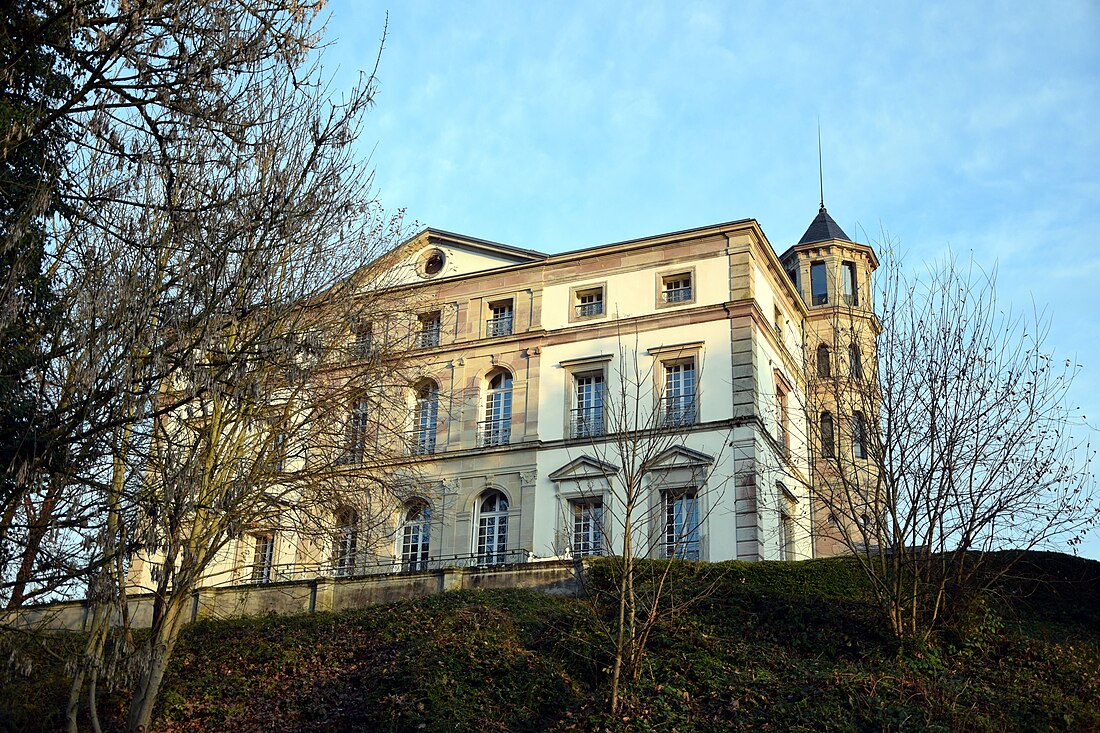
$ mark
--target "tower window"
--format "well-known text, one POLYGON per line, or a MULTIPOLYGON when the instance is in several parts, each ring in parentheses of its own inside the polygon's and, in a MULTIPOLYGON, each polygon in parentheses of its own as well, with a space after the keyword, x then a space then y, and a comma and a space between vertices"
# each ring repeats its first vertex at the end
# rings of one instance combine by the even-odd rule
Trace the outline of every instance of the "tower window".
POLYGON ((828 303, 828 291, 826 266, 824 262, 815 262, 811 264, 811 305, 820 305, 828 303))
POLYGON ((853 262, 846 261, 842 263, 842 287, 844 303, 850 305, 858 305, 858 286, 856 266, 853 262))

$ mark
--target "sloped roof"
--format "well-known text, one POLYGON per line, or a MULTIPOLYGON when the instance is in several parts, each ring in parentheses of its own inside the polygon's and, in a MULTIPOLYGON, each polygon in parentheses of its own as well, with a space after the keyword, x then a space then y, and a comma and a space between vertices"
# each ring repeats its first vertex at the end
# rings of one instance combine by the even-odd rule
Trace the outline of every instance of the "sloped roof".
POLYGON ((818 213, 798 243, 800 245, 831 240, 852 241, 848 236, 828 213, 823 204, 818 213))

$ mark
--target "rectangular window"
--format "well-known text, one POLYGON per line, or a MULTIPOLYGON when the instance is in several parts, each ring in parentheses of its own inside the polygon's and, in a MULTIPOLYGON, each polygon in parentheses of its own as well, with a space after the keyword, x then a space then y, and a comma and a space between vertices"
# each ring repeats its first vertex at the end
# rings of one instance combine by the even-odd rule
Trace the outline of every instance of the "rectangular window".
POLYGON ((372 345, 372 325, 368 323, 353 323, 352 330, 352 340, 350 348, 350 354, 352 358, 361 359, 369 356, 372 345))
POLYGON ((662 277, 662 301, 665 303, 683 303, 693 300, 692 276, 690 272, 684 272, 671 275, 666 275, 662 277))
POLYGON ((368 440, 369 418, 369 404, 367 398, 361 396, 352 403, 346 431, 346 449, 339 457, 337 463, 341 465, 363 463, 368 440))
POLYGON ((252 573, 252 583, 270 583, 272 579, 274 552, 274 535, 269 533, 254 536, 254 551, 252 573))
POLYGON ((441 325, 441 313, 437 311, 419 316, 419 329, 416 335, 416 346, 420 348, 428 348, 440 345, 441 325))
POLYGON ((826 266, 824 262, 815 262, 811 264, 810 272, 811 278, 811 304, 814 305, 828 304, 828 290, 826 266))
POLYGON ((274 433, 271 444, 269 466, 271 472, 276 474, 284 472, 286 468, 287 444, 287 433, 279 431, 274 433))
POLYGON ((578 319, 596 317, 604 314, 604 292, 602 287, 579 290, 575 291, 575 317, 578 319))
POLYGON ((789 561, 796 560, 794 550, 794 503, 790 499, 784 498, 785 508, 780 512, 779 523, 779 547, 781 560, 789 561))
POLYGON ((603 511, 602 502, 598 500, 578 501, 571 502, 573 524, 572 551, 573 557, 598 556, 603 554, 603 511))
POLYGON ((801 294, 800 272, 796 264, 785 271, 797 291, 801 294))
POLYGON ((866 448, 864 415, 860 412, 855 412, 852 417, 852 430, 853 452, 855 458, 859 459, 863 459, 867 457, 866 448))
POLYGON ((846 261, 842 263, 842 288, 844 303, 850 305, 858 305, 858 286, 856 265, 852 262, 846 261))
POLYGON ((693 425, 697 420, 696 397, 696 374, 694 360, 669 362, 663 365, 665 374, 664 393, 661 398, 660 415, 660 423, 666 427, 693 425))
POLYGON ((572 438, 585 438, 603 435, 604 431, 604 378, 602 373, 588 373, 575 376, 575 406, 573 410, 572 431, 572 438))
POLYGON ((790 439, 788 405, 788 393, 781 385, 777 383, 776 388, 776 400, 777 438, 782 448, 785 457, 790 457, 790 439))
POLYGON ((505 336, 513 333, 513 304, 511 300, 500 301, 489 304, 490 316, 486 325, 486 336, 490 337, 505 336))
POLYGON ((700 549, 700 528, 698 498, 696 490, 692 488, 673 491, 667 491, 662 494, 665 518, 662 551, 662 557, 692 560, 699 560, 701 556, 700 549))
POLYGON ((851 377, 856 380, 861 380, 863 377, 863 370, 862 366, 861 353, 858 345, 854 343, 849 345, 849 361, 851 377))

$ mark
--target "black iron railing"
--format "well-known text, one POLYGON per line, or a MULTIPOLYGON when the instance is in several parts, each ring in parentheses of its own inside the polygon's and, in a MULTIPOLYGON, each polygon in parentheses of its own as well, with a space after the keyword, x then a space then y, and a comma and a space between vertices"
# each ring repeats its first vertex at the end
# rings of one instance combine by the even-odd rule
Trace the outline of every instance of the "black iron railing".
POLYGON ((433 571, 449 568, 467 568, 498 567, 524 564, 531 561, 531 552, 525 548, 499 552, 444 555, 421 559, 410 559, 392 558, 372 560, 358 560, 352 564, 319 563, 315 564, 278 564, 268 566, 266 574, 258 578, 249 566, 249 575, 241 580, 241 584, 252 584, 259 585, 271 583, 310 580, 317 578, 347 578, 433 571))
POLYGON ((513 332, 513 320, 512 316, 490 318, 486 322, 486 337, 493 337, 511 335, 513 332))
POLYGON ((602 406, 598 407, 589 407, 572 409, 571 434, 572 438, 584 438, 597 437, 604 434, 604 414, 602 406))
POLYGON ((697 420, 697 407, 694 393, 689 395, 668 396, 661 399, 659 407, 659 424, 664 427, 681 427, 695 424, 697 420))
POLYGON ((507 445, 510 440, 510 419, 501 418, 492 420, 480 421, 478 424, 477 441, 478 447, 483 447, 501 445, 507 445))

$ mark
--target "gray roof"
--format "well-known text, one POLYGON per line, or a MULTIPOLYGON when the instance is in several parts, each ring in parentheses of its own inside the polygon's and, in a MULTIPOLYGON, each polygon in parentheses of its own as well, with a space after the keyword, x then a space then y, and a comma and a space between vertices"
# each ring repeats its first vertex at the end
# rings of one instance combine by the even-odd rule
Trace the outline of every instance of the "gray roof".
POLYGON ((800 245, 830 240, 852 241, 828 213, 823 204, 818 213, 798 243, 800 245))

